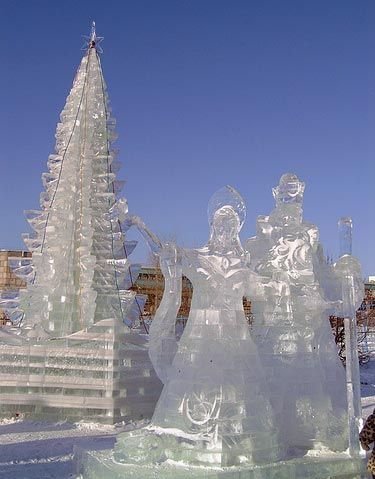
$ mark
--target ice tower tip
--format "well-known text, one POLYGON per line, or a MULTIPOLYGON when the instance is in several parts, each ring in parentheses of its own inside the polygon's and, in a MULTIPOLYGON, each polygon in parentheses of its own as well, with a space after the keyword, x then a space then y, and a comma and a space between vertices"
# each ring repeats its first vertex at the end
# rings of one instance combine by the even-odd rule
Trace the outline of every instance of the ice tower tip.
POLYGON ((92 22, 92 23, 90 39, 90 43, 89 47, 92 48, 94 47, 96 42, 95 43, 96 37, 96 28, 95 21, 92 22))
POLYGON ((104 37, 101 37, 97 36, 96 31, 96 25, 95 21, 93 21, 91 27, 91 31, 89 36, 84 36, 84 37, 86 41, 84 46, 83 49, 88 49, 88 50, 92 49, 96 49, 99 53, 102 53, 103 51, 99 44, 103 41, 104 37))

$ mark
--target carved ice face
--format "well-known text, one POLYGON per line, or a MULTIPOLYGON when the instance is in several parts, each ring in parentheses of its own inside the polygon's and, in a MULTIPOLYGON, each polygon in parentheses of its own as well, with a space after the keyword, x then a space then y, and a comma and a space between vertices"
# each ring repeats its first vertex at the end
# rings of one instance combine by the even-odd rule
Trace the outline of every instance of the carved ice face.
POLYGON ((213 219, 212 226, 212 235, 215 240, 218 241, 224 245, 232 244, 233 240, 237 239, 240 229, 240 221, 238 216, 234 210, 231 206, 223 206, 215 212, 213 219))
POLYGON ((280 179, 279 184, 276 188, 273 188, 273 195, 275 199, 277 204, 284 203, 302 203, 304 190, 305 186, 304 182, 300 181, 296 175, 289 173, 283 175, 280 179))
POLYGON ((241 227, 245 221, 246 213, 246 208, 245 203, 242 197, 237 190, 232 187, 228 185, 222 188, 221 188, 215 192, 212 196, 209 201, 208 208, 208 218, 210 226, 212 227, 215 214, 222 208, 226 207, 230 207, 237 216, 241 227))

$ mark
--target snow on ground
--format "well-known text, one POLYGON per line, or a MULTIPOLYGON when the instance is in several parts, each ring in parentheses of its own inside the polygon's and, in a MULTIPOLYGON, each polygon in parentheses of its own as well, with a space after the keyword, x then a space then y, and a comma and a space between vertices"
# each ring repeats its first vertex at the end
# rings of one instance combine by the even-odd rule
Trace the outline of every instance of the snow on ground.
POLYGON ((371 360, 367 364, 361 365, 360 369, 361 375, 361 391, 363 414, 364 419, 371 414, 375 407, 375 357, 373 356, 371 360))
MULTIPOLYGON (((129 430, 146 425, 146 421, 124 424, 118 424, 113 426, 90 423, 78 423, 74 424, 66 422, 54 423, 47 423, 17 419, 5 419, 0 422, 0 479, 73 479, 75 476, 73 458, 73 451, 74 447, 90 450, 100 450, 113 448, 116 435, 122 431, 129 430)), ((363 410, 364 419, 375 409, 375 357, 368 363, 361 366, 361 390, 363 410)))
POLYGON ((66 479, 75 477, 73 459, 73 448, 77 447, 90 450, 99 450, 113 448, 116 435, 120 432, 145 425, 147 421, 141 421, 137 423, 121 424, 113 426, 90 423, 81 423, 73 424, 65 422, 55 423, 47 423, 23 420, 14 420, 10 419, 0 421, 0 479, 66 479))

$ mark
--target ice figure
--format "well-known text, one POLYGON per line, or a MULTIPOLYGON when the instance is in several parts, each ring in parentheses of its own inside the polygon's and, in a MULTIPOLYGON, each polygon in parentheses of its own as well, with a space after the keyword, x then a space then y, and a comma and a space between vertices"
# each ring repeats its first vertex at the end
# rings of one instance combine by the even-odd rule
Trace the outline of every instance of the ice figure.
POLYGON ((302 221, 302 203, 304 184, 294 175, 284 175, 274 193, 277 205, 269 217, 260 217, 257 227, 257 236, 246 243, 254 259, 243 250, 238 237, 245 215, 244 202, 235 190, 227 186, 212 197, 209 208, 211 234, 207 245, 200 249, 186 250, 171 244, 162 244, 138 217, 132 219, 159 257, 166 284, 163 300, 151 327, 150 356, 164 387, 149 427, 119 434, 114 451, 87 453, 79 463, 85 479, 134 477, 155 478, 225 478, 273 479, 360 478, 364 465, 358 449, 359 402, 358 397, 358 363, 356 359, 355 308, 362 295, 362 288, 359 264, 350 254, 343 254, 334 267, 325 263, 316 226, 302 221), (352 353, 348 359, 346 388, 344 370, 338 359, 327 316, 329 309, 345 315, 347 338, 352 353), (190 315, 180 342, 176 342, 174 330, 183 272, 193 284, 193 296, 190 315), (256 320, 251 331, 246 323, 242 303, 243 295, 251 298, 256 320), (348 392, 349 406, 346 410, 346 392, 348 392), (349 450, 347 430, 350 423, 349 450))
POLYGON ((131 292, 124 292, 130 265, 128 257, 136 245, 125 241, 126 224, 121 223, 127 212, 126 201, 117 199, 124 182, 117 180, 116 175, 120 165, 111 144, 116 137, 115 120, 111 117, 108 97, 96 45, 100 40, 93 29, 86 54, 82 59, 56 130, 56 152, 48 157, 48 171, 41 176, 45 190, 40 195, 40 210, 26 210, 26 217, 34 232, 24 235, 24 241, 33 258, 15 258, 9 262, 16 274, 28 283, 27 289, 21 291, 19 305, 13 298, 3 297, 3 308, 8 311, 14 324, 22 326, 22 332, 31 337, 61 337, 89 327, 103 319, 114 318, 122 321, 133 302, 135 294, 131 292))
POLYGON ((17 275, 27 282, 27 289, 20 291, 19 297, 12 292, 2 292, 0 303, 12 319, 17 334, 1 334, 0 360, 2 367, 0 374, 0 415, 18 413, 45 419, 93 420, 107 422, 151 416, 161 387, 148 358, 147 339, 129 327, 138 321, 145 299, 128 289, 136 279, 139 267, 130 263, 129 255, 137 244, 124 238, 129 227, 127 201, 118 195, 124 183, 116 178, 120 165, 111 144, 116 137, 115 122, 110 113, 109 102, 97 47, 100 40, 93 25, 86 51, 80 64, 56 130, 56 152, 48 158, 49 171, 41 176, 45 188, 40 197, 41 210, 25 212, 34 233, 23 236, 32 258, 14 258, 11 265, 17 275))
MULTIPOLYGON (((257 273, 269 278, 266 298, 262 301, 253 300, 252 304, 255 317, 254 333, 273 393, 271 397, 282 436, 289 446, 308 449, 324 446, 334 450, 344 450, 347 446, 347 409, 345 371, 339 359, 328 318, 342 304, 342 289, 338 273, 341 259, 334 268, 325 261, 319 239, 318 227, 302 220, 302 203, 305 184, 292 174, 283 174, 277 187, 272 190, 277 205, 269 217, 263 216, 258 219, 257 236, 248 240, 246 246, 252 257, 251 265, 257 273)), ((358 289, 356 301, 360 304, 362 292, 358 289)), ((354 268, 353 273, 360 281, 360 271, 354 268)))
POLYGON ((245 205, 237 191, 227 185, 213 196, 209 205, 210 239, 205 247, 190 250, 162 244, 139 220, 134 221, 159 256, 166 283, 164 302, 152 325, 150 342, 151 357, 164 386, 149 429, 122 434, 118 438, 115 450, 116 461, 145 463, 167 459, 184 460, 191 464, 204 464, 224 466, 272 462, 280 458, 280 447, 266 388, 264 372, 243 311, 243 296, 260 299, 264 294, 264 287, 258 275, 250 272, 248 263, 249 259, 240 242, 238 235, 245 218, 245 205), (174 328, 181 286, 181 273, 185 274, 193 284, 193 295, 190 313, 186 328, 177 346, 174 339, 174 328))

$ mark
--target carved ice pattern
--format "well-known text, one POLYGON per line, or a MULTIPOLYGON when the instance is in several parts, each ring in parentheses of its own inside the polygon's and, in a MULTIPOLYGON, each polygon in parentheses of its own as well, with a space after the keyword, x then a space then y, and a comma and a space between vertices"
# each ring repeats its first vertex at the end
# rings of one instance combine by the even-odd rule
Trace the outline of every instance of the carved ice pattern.
MULTIPOLYGON (((249 256, 243 249, 238 235, 245 218, 245 205, 239 193, 231 187, 225 187, 217 192, 211 199, 209 206, 210 238, 204 247, 190 250, 162 244, 154 234, 150 232, 139 218, 132 219, 159 257, 166 284, 163 301, 153 321, 150 333, 150 356, 157 372, 164 384, 148 433, 158 438, 160 451, 165 449, 165 440, 169 445, 167 455, 174 459, 184 458, 192 463, 227 465, 276 461, 281 455, 277 430, 275 426, 263 369, 243 311, 243 297, 260 298, 264 297, 265 286, 260 277, 249 270, 249 256), (181 273, 189 278, 193 286, 193 295, 190 313, 185 330, 178 344, 175 339, 174 328, 181 290, 181 273)), ((142 461, 150 460, 148 451, 142 451, 143 459, 131 448, 132 441, 127 434, 118 438, 115 455, 120 460, 134 455, 142 461)))
MULTIPOLYGON (((343 257, 334 265, 328 264, 324 257, 323 250, 319 242, 319 232, 317 226, 303 221, 302 206, 305 185, 295 174, 283 174, 278 186, 272 190, 277 205, 269 216, 259 216, 257 223, 257 235, 246 242, 246 249, 250 252, 252 269, 266 278, 266 294, 262 301, 252 301, 254 317, 253 332, 271 388, 271 402, 278 419, 277 423, 284 439, 292 447, 312 448, 322 445, 334 450, 347 448, 347 415, 345 371, 339 360, 333 336, 328 318, 330 314, 342 315, 343 296, 342 291, 343 275, 340 271, 343 257)), ((353 303, 358 308, 363 296, 363 287, 358 262, 350 256, 356 287, 353 303)))

